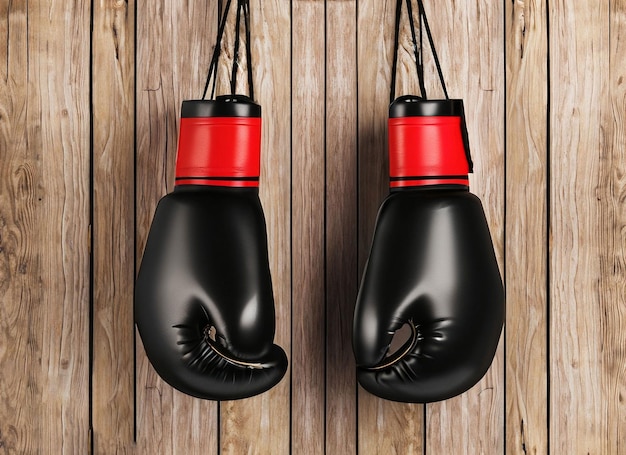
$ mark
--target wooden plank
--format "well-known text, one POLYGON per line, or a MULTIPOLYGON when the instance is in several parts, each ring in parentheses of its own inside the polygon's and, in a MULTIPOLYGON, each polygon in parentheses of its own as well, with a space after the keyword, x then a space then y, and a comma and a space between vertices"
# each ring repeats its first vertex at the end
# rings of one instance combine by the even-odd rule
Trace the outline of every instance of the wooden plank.
MULTIPOLYGON (((370 248, 377 212, 381 202, 388 193, 389 183, 387 140, 387 125, 393 49, 396 1, 392 0, 359 0, 357 29, 358 53, 358 155, 359 189, 358 244, 359 282, 370 248)), ((359 386, 358 397, 358 453, 368 455, 383 453, 390 454, 422 454, 424 449, 424 406, 387 401, 370 394, 359 386)), ((418 87, 405 8, 399 56, 397 96, 401 94, 417 93, 418 87)))
POLYGON ((624 391, 626 387, 624 336, 626 326, 625 262, 626 215, 624 211, 626 158, 624 150, 624 59, 625 5, 624 1, 578 2, 553 1, 549 3, 550 31, 550 91, 551 95, 550 200, 550 450, 555 453, 621 453, 626 445, 624 391))
POLYGON ((89 326, 90 274, 89 243, 89 50, 90 3, 7 2, 1 1, 0 29, 7 40, 0 48, 0 239, 0 448, 4 453, 51 453, 64 454, 89 453, 89 326))
MULTIPOLYGON (((136 258, 140 260, 156 205, 160 197, 173 189, 175 160, 178 134, 177 128, 182 99, 196 99, 201 96, 212 52, 217 24, 217 4, 213 2, 184 2, 169 0, 137 3, 137 19, 136 160, 136 258)), ((177 454, 182 453, 218 453, 218 406, 215 402, 199 400, 180 393, 159 379, 146 358, 140 338, 136 335, 137 446, 141 453, 177 454)))
POLYGON ((292 383, 291 412, 292 453, 324 454, 325 440, 325 271, 324 267, 325 235, 325 130, 324 90, 325 80, 324 2, 292 2, 292 9, 292 134, 292 290, 292 329, 291 364, 292 383))
POLYGON ((604 223, 600 240, 602 247, 600 258, 600 282, 603 325, 608 329, 602 332, 604 345, 610 347, 603 355, 603 378, 602 387, 607 408, 606 417, 606 435, 608 452, 623 451, 626 445, 626 353, 623 348, 626 344, 626 245, 626 178, 626 68, 626 0, 610 1, 609 12, 610 21, 609 66, 609 99, 605 107, 602 124, 607 128, 600 160, 602 164, 599 181, 604 184, 601 188, 601 207, 597 214, 604 223))
POLYGON ((506 117, 507 128, 506 145, 506 271, 507 312, 506 323, 506 454, 531 454, 548 453, 548 416, 546 403, 548 399, 547 328, 548 303, 547 298, 547 219, 548 131, 547 118, 548 104, 547 81, 548 54, 546 1, 541 0, 526 0, 505 4, 507 106, 506 117))
MULTIPOLYGON (((290 77, 290 7, 289 2, 252 0, 250 4, 251 14, 252 58, 256 102, 262 105, 263 115, 261 180, 259 190, 267 224, 269 253, 276 312, 276 331, 275 342, 289 354, 291 341, 290 332, 291 311, 290 238, 290 164, 291 160, 289 119, 291 88, 289 83, 290 77)), ((221 454, 288 454, 290 439, 290 382, 288 373, 277 386, 264 394, 244 400, 223 402, 221 406, 221 454)), ((242 83, 248 80, 244 71, 238 78, 242 83)), ((247 93, 247 86, 242 84, 243 93, 247 93)), ((245 59, 241 69, 246 69, 245 59)))
MULTIPOLYGON (((444 3, 429 0, 424 2, 440 58, 450 97, 464 99, 466 117, 475 173, 470 175, 470 190, 481 199, 489 225, 501 272, 504 264, 504 129, 503 18, 503 2, 481 2, 444 3)), ((504 449, 504 351, 502 338, 491 368, 481 381, 464 394, 442 402, 426 405, 427 449, 429 454, 472 453, 502 453, 504 449)), ((436 74, 431 62, 428 72, 436 85, 436 74)))
POLYGON ((93 207, 92 247, 93 260, 92 381, 92 437, 94 453, 123 453, 134 444, 135 425, 133 295, 134 271, 134 75, 135 44, 134 40, 135 6, 133 1, 109 0, 105 2, 94 2, 92 41, 92 131, 93 207))
MULTIPOLYGON (((32 422, 40 423, 41 403, 38 396, 42 386, 41 371, 31 371, 31 363, 41 355, 43 322, 41 317, 44 310, 39 303, 43 293, 37 282, 41 274, 40 255, 36 210, 41 203, 40 195, 43 191, 35 185, 40 179, 41 156, 27 147, 27 136, 28 75, 36 60, 28 62, 28 23, 34 21, 26 5, 15 5, 3 0, 0 11, 0 32, 7 37, 6 45, 0 48, 0 141, 0 372, 0 445, 13 453, 38 450, 42 435, 42 427, 29 428, 32 422), (30 321, 33 312, 38 316, 30 321)), ((32 138, 35 124, 30 126, 32 138)))
POLYGON ((352 317, 358 287, 357 248, 358 225, 357 220, 357 179, 358 175, 357 158, 357 97, 356 0, 326 3, 326 22, 326 197, 326 391, 326 454, 356 454, 357 446, 357 383, 355 375, 355 362, 351 347, 352 317))

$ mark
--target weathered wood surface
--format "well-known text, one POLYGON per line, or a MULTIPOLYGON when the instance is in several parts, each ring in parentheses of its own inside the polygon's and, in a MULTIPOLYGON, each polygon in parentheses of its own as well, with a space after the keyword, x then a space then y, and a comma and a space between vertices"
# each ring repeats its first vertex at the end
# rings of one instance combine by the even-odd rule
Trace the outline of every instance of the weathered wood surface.
POLYGON ((134 166, 135 158, 134 135, 135 45, 134 40, 135 6, 133 1, 108 0, 94 3, 92 41, 92 64, 97 70, 92 73, 92 208, 93 218, 92 237, 93 281, 92 337, 94 341, 92 351, 92 438, 95 453, 123 453, 134 443, 135 421, 133 292, 134 274, 134 166))
POLYGON ((626 204, 625 108, 626 48, 624 44, 626 29, 626 1, 604 2, 550 2, 550 138, 550 287, 550 395, 549 438, 551 451, 555 453, 590 453, 615 454, 623 452, 626 445, 626 353, 625 349, 626 317, 626 204))
POLYGON ((36 453, 77 454, 89 451, 89 383, 90 251, 90 70, 90 6, 88 2, 29 2, 1 1, 0 6, 0 34, 6 40, 0 47, 0 452, 13 454, 36 453))
MULTIPOLYGON (((264 107, 261 198, 266 216, 276 308, 276 341, 289 353, 290 371, 274 390, 249 400, 218 403, 197 400, 176 392, 156 376, 132 327, 132 286, 157 201, 172 188, 180 102, 200 96, 213 47, 220 2, 105 0, 70 4, 0 0, 0 87, 0 453, 272 453, 409 454, 486 453, 621 453, 626 445, 626 360, 624 356, 626 317, 626 155, 626 1, 574 2, 536 0, 448 2, 425 1, 450 94, 465 100, 475 168, 470 187, 483 200, 507 290, 507 321, 498 355, 486 377, 466 394, 445 402, 423 406, 385 402, 357 387, 350 344, 352 311, 379 204, 387 193, 386 125, 393 43, 395 0, 251 1, 256 100, 264 107)), ((401 39, 398 94, 418 91, 406 21, 401 39)), ((427 57, 427 86, 431 95, 439 94, 432 60, 427 57)), ((241 66, 238 87, 246 88, 241 66)))
POLYGON ((291 146, 292 172, 291 183, 292 207, 291 230, 292 253, 291 264, 292 271, 291 366, 291 449, 293 453, 324 454, 326 397, 325 376, 326 345, 325 302, 325 111, 324 107, 325 87, 325 2, 292 2, 292 46, 291 53, 292 67, 291 146))
POLYGON ((547 242, 548 126, 547 31, 546 2, 541 0, 505 2, 507 102, 506 171, 506 258, 507 310, 505 334, 506 350, 506 436, 505 451, 511 454, 548 454, 548 389, 547 326, 548 322, 547 271, 548 246, 547 242))
POLYGON ((351 346, 352 318, 358 283, 357 254, 358 223, 357 110, 357 95, 356 0, 336 2, 327 2, 326 13, 326 43, 325 174, 325 217, 326 343, 326 392, 325 453, 349 455, 357 453, 357 388, 355 364, 351 346))

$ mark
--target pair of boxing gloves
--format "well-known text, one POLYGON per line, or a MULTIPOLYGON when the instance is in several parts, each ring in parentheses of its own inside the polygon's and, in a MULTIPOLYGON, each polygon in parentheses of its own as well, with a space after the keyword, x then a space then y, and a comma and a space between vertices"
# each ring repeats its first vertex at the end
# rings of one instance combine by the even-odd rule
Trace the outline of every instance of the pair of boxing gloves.
MULTIPOLYGON (((431 402, 449 398, 468 390, 485 374, 494 357, 504 319, 504 293, 490 235, 479 199, 468 191, 468 176, 471 166, 462 100, 427 100, 405 95, 390 105, 389 134, 390 194, 382 204, 356 304, 353 329, 353 346, 360 384, 371 393, 390 400, 408 402, 431 402), (395 332, 408 326, 410 334, 402 346, 389 352, 395 332)), ((258 194, 260 167, 261 107, 245 96, 233 95, 210 101, 185 101, 182 106, 175 189, 158 203, 136 282, 135 320, 149 361, 164 380, 178 390, 202 399, 229 400, 249 397, 268 390, 279 382, 287 370, 287 356, 274 342, 275 315, 265 221, 258 194)))

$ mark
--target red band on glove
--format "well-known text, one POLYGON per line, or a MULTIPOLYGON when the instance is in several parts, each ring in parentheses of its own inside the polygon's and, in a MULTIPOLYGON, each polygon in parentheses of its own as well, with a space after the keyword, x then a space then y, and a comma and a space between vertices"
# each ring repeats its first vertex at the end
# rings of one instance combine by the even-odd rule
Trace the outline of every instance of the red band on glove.
POLYGON ((192 118, 181 118, 177 160, 176 165, 176 185, 205 185, 235 187, 258 187, 260 167, 261 117, 194 117, 192 118))
POLYGON ((389 145, 390 187, 394 188, 414 186, 437 185, 469 185, 468 175, 469 169, 461 131, 461 117, 455 116, 417 116, 411 117, 389 118, 389 145))

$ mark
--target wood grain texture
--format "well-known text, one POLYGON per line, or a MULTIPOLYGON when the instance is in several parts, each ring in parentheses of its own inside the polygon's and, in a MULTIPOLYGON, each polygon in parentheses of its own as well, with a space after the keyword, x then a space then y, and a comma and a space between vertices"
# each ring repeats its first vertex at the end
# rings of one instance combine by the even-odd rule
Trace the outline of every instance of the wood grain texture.
POLYGON ((323 454, 325 445, 325 270, 324 258, 325 246, 325 130, 324 90, 325 80, 324 1, 301 2, 292 2, 292 117, 292 223, 291 227, 292 245, 292 266, 291 391, 291 418, 292 444, 291 449, 292 453, 323 454))
POLYGON ((89 36, 90 14, 89 3, 4 2, 0 3, 0 28, 7 39, 0 51, 0 388, 0 450, 6 454, 39 453, 75 454, 89 452, 89 304, 90 297, 89 220, 89 91, 89 36))
POLYGON ((626 344, 626 0, 610 1, 609 10, 610 31, 609 58, 609 99, 603 115, 602 124, 606 125, 605 140, 600 158, 602 164, 599 178, 600 186, 601 207, 598 214, 605 222, 602 235, 598 240, 601 249, 600 260, 601 293, 602 323, 605 328, 602 332, 603 346, 607 347, 604 353, 602 391, 606 398, 607 414, 607 427, 604 435, 609 451, 622 452, 626 447, 626 353, 623 348, 626 344))
MULTIPOLYGON (((358 52, 358 202, 358 247, 359 281, 369 253, 377 212, 381 202, 388 193, 389 184, 387 140, 387 125, 393 49, 394 26, 396 2, 392 0, 359 0, 357 30, 358 52)), ((380 399, 359 387, 358 396, 358 453, 368 455, 383 453, 390 454, 423 454, 424 409, 422 405, 398 403, 380 399)), ((399 61, 397 95, 401 92, 408 93, 418 89, 405 9, 399 61)))
MULTIPOLYGON (((470 190, 481 199, 488 222, 501 272, 504 264, 504 115, 503 32, 503 3, 485 1, 445 3, 430 0, 424 3, 430 22, 450 97, 464 99, 469 139, 475 172, 470 175, 470 190)), ((429 454, 469 453, 502 453, 504 449, 504 355, 502 338, 489 372, 475 386, 465 393, 450 400, 426 405, 426 447, 429 454)), ((427 59, 427 71, 434 76, 436 72, 427 59)))
MULTIPOLYGON (((173 188, 180 107, 183 99, 198 99, 202 94, 217 26, 217 3, 209 1, 201 2, 159 0, 137 3, 136 174, 136 260, 141 258, 157 201, 173 188)), ((180 393, 159 379, 146 357, 140 337, 137 333, 136 397, 137 431, 137 448, 139 453, 178 454, 218 453, 218 405, 214 402, 199 400, 180 393)))
POLYGON ((550 2, 551 111, 550 250, 550 446, 553 453, 622 453, 626 446, 624 393, 626 389, 624 348, 625 306, 624 280, 626 219, 624 205, 626 190, 624 140, 624 58, 625 2, 557 2, 550 2))
MULTIPOLYGON (((263 116, 261 177, 259 190, 267 224, 269 253, 276 312, 276 331, 275 342, 289 354, 291 345, 290 326, 291 319, 290 232, 290 211, 291 203, 290 180, 290 108, 291 88, 288 82, 290 77, 290 9, 288 3, 277 0, 270 1, 252 0, 250 6, 251 12, 252 60, 256 102, 262 106, 263 116)), ((266 393, 249 399, 221 403, 220 433, 221 453, 234 455, 247 454, 288 454, 290 441, 290 382, 288 372, 285 378, 276 386, 266 393)), ((246 72, 239 80, 247 81, 246 72)), ((247 94, 245 83, 242 87, 247 94)))
POLYGON ((546 2, 541 0, 505 2, 507 107, 506 118, 507 126, 506 149, 507 159, 506 182, 507 201, 506 206, 506 280, 507 285, 506 352, 506 454, 548 454, 548 414, 546 405, 548 397, 547 328, 548 307, 547 290, 547 226, 548 126, 547 122, 548 104, 547 70, 548 66, 547 19, 546 2))
POLYGON ((356 1, 330 2, 326 6, 326 230, 326 433, 325 452, 329 454, 357 454, 357 383, 355 374, 356 368, 351 346, 352 318, 358 285, 357 254, 358 227, 357 222, 357 96, 356 1))
POLYGON ((602 371, 601 322, 602 307, 598 297, 601 283, 597 237, 604 234, 607 220, 597 217, 602 195, 597 190, 600 164, 599 160, 603 139, 600 126, 603 114, 602 106, 608 99, 607 82, 609 70, 607 65, 609 37, 607 24, 608 2, 604 1, 592 5, 585 1, 574 5, 565 2, 550 2, 550 28, 551 80, 559 82, 551 84, 551 152, 550 229, 551 233, 550 256, 550 354, 550 426, 551 450, 557 453, 611 453, 601 435, 610 423, 605 420, 607 402, 601 391, 604 375, 602 371))
POLYGON ((92 360, 92 437, 94 454, 123 453, 133 446, 135 430, 134 337, 133 316, 134 252, 134 100, 135 78, 134 69, 135 47, 134 43, 135 5, 133 1, 108 0, 94 3, 92 41, 92 133, 93 217, 92 240, 93 267, 92 360))

